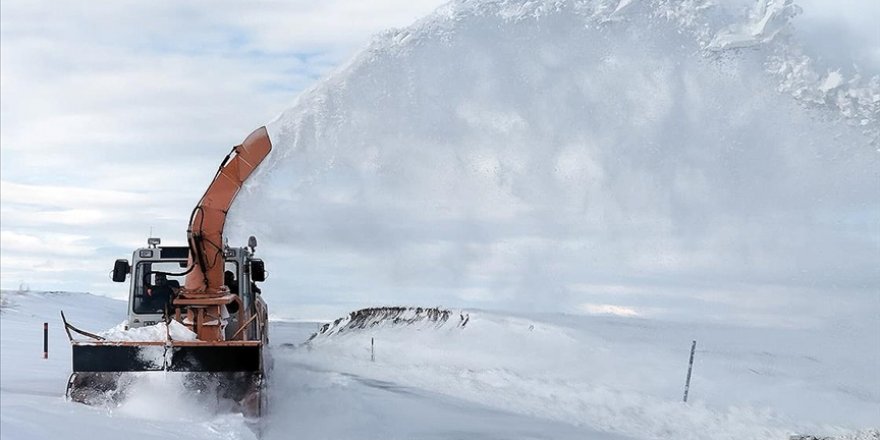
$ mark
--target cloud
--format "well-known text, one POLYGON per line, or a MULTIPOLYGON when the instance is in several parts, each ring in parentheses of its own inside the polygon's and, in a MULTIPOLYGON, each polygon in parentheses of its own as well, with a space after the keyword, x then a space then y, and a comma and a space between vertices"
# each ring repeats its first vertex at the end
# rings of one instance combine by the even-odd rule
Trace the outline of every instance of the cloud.
POLYGON ((625 317, 636 317, 642 315, 632 308, 609 304, 596 304, 584 303, 579 305, 580 309, 589 314, 600 315, 604 314, 625 317))
POLYGON ((434 8, 438 1, 388 1, 364 3, 340 1, 249 4, 227 1, 207 5, 195 2, 117 2, 96 7, 84 2, 18 1, 0 2, 0 141, 0 160, 3 242, 0 283, 7 288, 26 280, 35 288, 59 288, 71 290, 114 291, 104 280, 104 262, 127 255, 152 230, 171 244, 184 242, 187 217, 230 147, 289 106, 297 94, 368 43, 371 35, 388 27, 405 25, 434 8), (100 273, 88 273, 94 268, 79 264, 72 252, 85 251, 84 245, 102 261, 100 273), (60 237, 80 237, 78 241, 55 241, 60 237), (56 274, 50 279, 44 275, 49 268, 56 274))
POLYGON ((123 205, 128 206, 136 206, 145 203, 148 198, 144 195, 135 193, 105 189, 96 189, 70 186, 21 184, 7 181, 0 181, 0 196, 6 204, 15 204, 45 206, 76 209, 86 205, 104 208, 123 205))
MULTIPOLYGON (((166 3, 148 6, 135 2, 122 2, 97 9, 74 3, 12 1, 2 3, 2 113, 3 178, 21 182, 34 172, 60 180, 82 181, 91 164, 112 157, 114 165, 156 163, 158 158, 191 163, 192 168, 203 169, 201 158, 208 154, 213 164, 225 149, 280 112, 302 90, 367 42, 370 34, 390 25, 402 25, 428 10, 432 2, 389 2, 354 8, 347 2, 322 2, 318 5, 280 4, 258 6, 233 3, 208 8, 192 3, 166 3)), ((189 185, 187 172, 179 176, 189 185)))
POLYGON ((88 237, 65 234, 49 233, 38 236, 18 233, 18 232, 4 230, 0 232, 0 238, 4 251, 23 254, 49 255, 86 256, 93 254, 96 248, 87 244, 88 237))

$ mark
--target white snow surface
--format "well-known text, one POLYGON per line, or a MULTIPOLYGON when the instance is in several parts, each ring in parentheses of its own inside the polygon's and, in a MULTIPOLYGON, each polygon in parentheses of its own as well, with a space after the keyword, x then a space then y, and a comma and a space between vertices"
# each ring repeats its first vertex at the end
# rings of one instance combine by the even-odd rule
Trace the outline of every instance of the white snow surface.
POLYGON ((165 341, 167 337, 174 341, 192 341, 197 340, 197 335, 184 325, 176 321, 172 320, 168 326, 163 322, 148 326, 133 328, 126 328, 128 324, 126 320, 110 329, 98 334, 109 341, 165 341))
POLYGON ((787 439, 790 434, 812 434, 876 440, 880 407, 880 379, 876 370, 880 349, 863 326, 829 327, 812 332, 712 325, 687 325, 643 319, 542 314, 515 315, 470 309, 465 327, 457 315, 440 324, 419 320, 410 325, 377 321, 366 329, 327 332, 303 344, 321 324, 277 321, 271 324, 273 367, 270 382, 270 412, 257 424, 251 424, 208 399, 183 391, 182 376, 170 373, 141 374, 127 400, 118 406, 89 407, 62 399, 70 364, 70 351, 57 314, 60 308, 76 324, 88 329, 111 325, 126 308, 123 302, 82 293, 3 293, 6 300, 0 321, 0 431, 4 439, 57 438, 77 439, 160 438, 209 439, 283 439, 295 435, 313 439, 458 438, 551 439, 787 439), (689 402, 680 402, 691 338, 699 340, 689 402), (50 358, 42 360, 41 330, 43 321, 50 322, 50 358), (370 340, 375 342, 375 361, 371 361, 370 340))
POLYGON ((397 325, 377 325, 356 333, 325 331, 293 355, 302 362, 322 367, 344 365, 344 370, 352 374, 456 396, 522 414, 528 414, 634 438, 715 439, 786 439, 793 433, 841 434, 854 427, 878 426, 880 376, 869 361, 834 359, 832 344, 839 336, 713 326, 683 325, 637 319, 568 317, 559 315, 517 316, 470 310, 468 324, 463 327, 453 318, 431 332, 397 325), (689 404, 680 403, 690 336, 698 340, 697 359, 689 404), (370 362, 370 339, 375 340, 377 362, 370 362), (826 379, 835 384, 827 388, 826 379))

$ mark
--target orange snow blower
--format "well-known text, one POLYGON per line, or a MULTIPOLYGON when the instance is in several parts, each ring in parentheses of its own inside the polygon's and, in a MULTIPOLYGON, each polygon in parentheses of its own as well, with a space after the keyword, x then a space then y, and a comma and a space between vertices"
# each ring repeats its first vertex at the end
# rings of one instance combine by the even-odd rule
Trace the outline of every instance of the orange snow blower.
POLYGON ((124 259, 116 260, 112 274, 113 282, 129 282, 128 319, 121 337, 112 335, 105 337, 79 329, 70 324, 62 312, 62 319, 72 345, 72 373, 68 381, 66 395, 70 400, 90 404, 123 397, 132 372, 164 371, 188 373, 187 384, 200 389, 213 388, 224 398, 232 399, 243 414, 257 417, 264 411, 266 402, 266 375, 268 368, 267 307, 257 283, 264 281, 266 274, 263 261, 255 257, 256 239, 251 236, 246 247, 228 247, 224 241, 223 232, 228 211, 242 185, 273 148, 266 129, 261 127, 248 136, 242 144, 234 147, 221 164, 212 182, 192 212, 187 233, 188 246, 162 246, 159 238, 148 238, 148 246, 134 250, 131 263, 124 259))

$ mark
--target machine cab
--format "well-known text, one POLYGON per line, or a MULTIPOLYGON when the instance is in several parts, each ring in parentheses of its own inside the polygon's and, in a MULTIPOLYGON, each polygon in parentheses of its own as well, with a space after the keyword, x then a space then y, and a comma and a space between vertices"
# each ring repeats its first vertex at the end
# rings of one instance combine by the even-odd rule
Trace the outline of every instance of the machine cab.
MULTIPOLYGON (((128 310, 128 326, 133 328, 153 325, 164 320, 166 310, 173 310, 170 302, 176 295, 185 282, 189 249, 185 246, 159 246, 160 242, 159 238, 149 238, 148 247, 135 250, 130 264, 124 259, 117 260, 113 272, 113 281, 122 282, 126 281, 126 275, 130 275, 128 310)), ((254 258, 255 239, 251 236, 250 247, 233 248, 226 246, 224 250, 225 260, 225 280, 230 292, 239 296, 248 317, 263 303, 259 295, 260 290, 255 284, 266 279, 262 260, 254 258)), ((237 329, 240 325, 236 310, 229 310, 227 329, 237 329)))

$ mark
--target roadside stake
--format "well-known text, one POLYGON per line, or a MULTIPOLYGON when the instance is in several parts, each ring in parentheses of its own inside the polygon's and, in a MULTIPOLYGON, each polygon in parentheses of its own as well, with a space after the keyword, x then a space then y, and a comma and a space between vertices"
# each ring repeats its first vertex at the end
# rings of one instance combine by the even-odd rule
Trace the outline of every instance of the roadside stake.
POLYGON ((48 322, 44 322, 43 329, 43 359, 48 359, 48 322))
POLYGON ((692 373, 692 369, 696 344, 697 340, 692 340, 692 346, 690 352, 689 364, 686 381, 685 387, 684 391, 683 402, 687 403, 690 382, 692 373))

